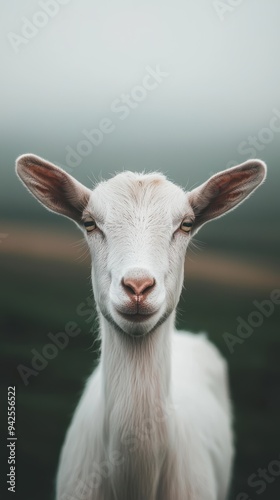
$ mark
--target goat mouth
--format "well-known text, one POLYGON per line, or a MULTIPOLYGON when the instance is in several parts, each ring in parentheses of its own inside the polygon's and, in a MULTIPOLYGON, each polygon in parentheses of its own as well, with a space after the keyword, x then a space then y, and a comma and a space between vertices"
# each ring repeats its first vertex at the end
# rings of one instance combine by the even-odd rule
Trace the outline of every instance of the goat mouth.
POLYGON ((125 313, 118 311, 118 312, 121 316, 122 317, 128 321, 133 322, 137 322, 137 323, 146 321, 148 320, 155 315, 155 312, 151 313, 138 313, 140 312, 134 313, 125 313))

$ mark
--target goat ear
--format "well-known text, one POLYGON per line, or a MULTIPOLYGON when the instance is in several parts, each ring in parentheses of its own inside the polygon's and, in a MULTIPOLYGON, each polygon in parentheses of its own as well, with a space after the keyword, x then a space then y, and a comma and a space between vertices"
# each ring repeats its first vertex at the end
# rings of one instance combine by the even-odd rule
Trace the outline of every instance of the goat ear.
POLYGON ((231 210, 241 203, 265 180, 266 174, 266 167, 265 163, 259 160, 250 160, 237 166, 221 172, 213 176, 206 182, 189 193, 189 201, 194 211, 195 217, 194 232, 206 222, 214 218, 219 217, 231 210))
POLYGON ((91 191, 76 180, 60 168, 35 155, 27 154, 19 157, 16 162, 16 172, 29 191, 45 206, 50 210, 68 217, 80 224, 82 213, 88 202, 91 191))

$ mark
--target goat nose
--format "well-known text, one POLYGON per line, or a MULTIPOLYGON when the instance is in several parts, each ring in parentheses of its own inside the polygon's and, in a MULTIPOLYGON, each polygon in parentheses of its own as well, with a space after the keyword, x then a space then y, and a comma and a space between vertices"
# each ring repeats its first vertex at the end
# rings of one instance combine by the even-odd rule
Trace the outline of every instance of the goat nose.
POLYGON ((136 278, 132 278, 126 277, 128 278, 123 278, 122 283, 123 286, 128 295, 133 296, 142 296, 142 297, 147 295, 151 292, 155 285, 155 279, 150 277, 136 278))

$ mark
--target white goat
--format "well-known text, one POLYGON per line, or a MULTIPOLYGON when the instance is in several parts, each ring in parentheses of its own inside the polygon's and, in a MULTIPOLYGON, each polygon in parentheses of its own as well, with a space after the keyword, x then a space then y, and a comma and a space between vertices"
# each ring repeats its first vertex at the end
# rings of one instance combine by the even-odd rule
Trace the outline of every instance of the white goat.
POLYGON ((225 362, 212 344, 202 335, 174 332, 175 309, 179 300, 183 282, 185 253, 190 239, 204 223, 234 208, 262 183, 266 175, 266 165, 258 160, 252 160, 215 175, 199 187, 187 193, 158 173, 146 174, 123 172, 106 182, 101 182, 92 192, 61 169, 34 155, 22 155, 17 162, 17 174, 35 197, 49 209, 73 219, 84 231, 92 257, 92 284, 99 315, 102 344, 100 365, 90 377, 67 434, 61 456, 57 482, 57 500, 225 500, 230 482, 233 451, 230 401, 227 385, 227 371, 225 362))

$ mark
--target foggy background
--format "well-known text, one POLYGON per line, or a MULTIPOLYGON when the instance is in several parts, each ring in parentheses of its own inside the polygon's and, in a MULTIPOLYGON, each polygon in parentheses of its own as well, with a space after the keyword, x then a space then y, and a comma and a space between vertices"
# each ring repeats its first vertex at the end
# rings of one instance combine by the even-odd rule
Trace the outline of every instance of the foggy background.
MULTIPOLYGON (((253 301, 269 300, 274 290, 280 288, 279 269, 280 92, 279 35, 280 4, 277 0, 209 1, 130 2, 46 0, 22 2, 15 0, 1 5, 1 190, 0 203, 1 307, 1 335, 2 407, 6 415, 7 385, 17 386, 17 493, 23 499, 51 499, 58 458, 65 432, 87 376, 97 361, 98 354, 93 346, 93 311, 83 316, 76 309, 91 296, 89 260, 79 232, 70 221, 50 213, 28 194, 16 177, 14 167, 16 156, 25 153, 37 154, 59 165, 89 187, 99 180, 125 169, 136 171, 162 171, 173 181, 190 189, 205 181, 210 175, 253 157, 262 158, 268 165, 268 180, 246 203, 225 217, 209 224, 200 231, 186 261, 186 288, 179 308, 178 327, 197 332, 206 331, 228 360, 235 418, 236 458, 231 498, 235 500, 242 491, 251 499, 259 498, 261 487, 249 485, 247 480, 261 468, 269 470, 270 481, 263 479, 262 499, 280 499, 280 431, 279 304, 248 337, 230 352, 224 338, 226 332, 236 335, 239 316, 245 321, 256 308, 253 301), (18 373, 19 364, 31 367, 32 349, 39 351, 49 342, 47 334, 62 331, 69 320, 77 321, 83 331, 36 376, 31 376, 26 387, 18 373), (271 462, 279 459, 279 473, 272 474, 271 462), (87 141, 90 133, 95 143, 87 141), (101 131, 105 122, 107 133, 101 131)), ((4 420, 0 431, 5 443, 7 428, 4 420)), ((8 462, 4 448, 3 463, 8 462)))

